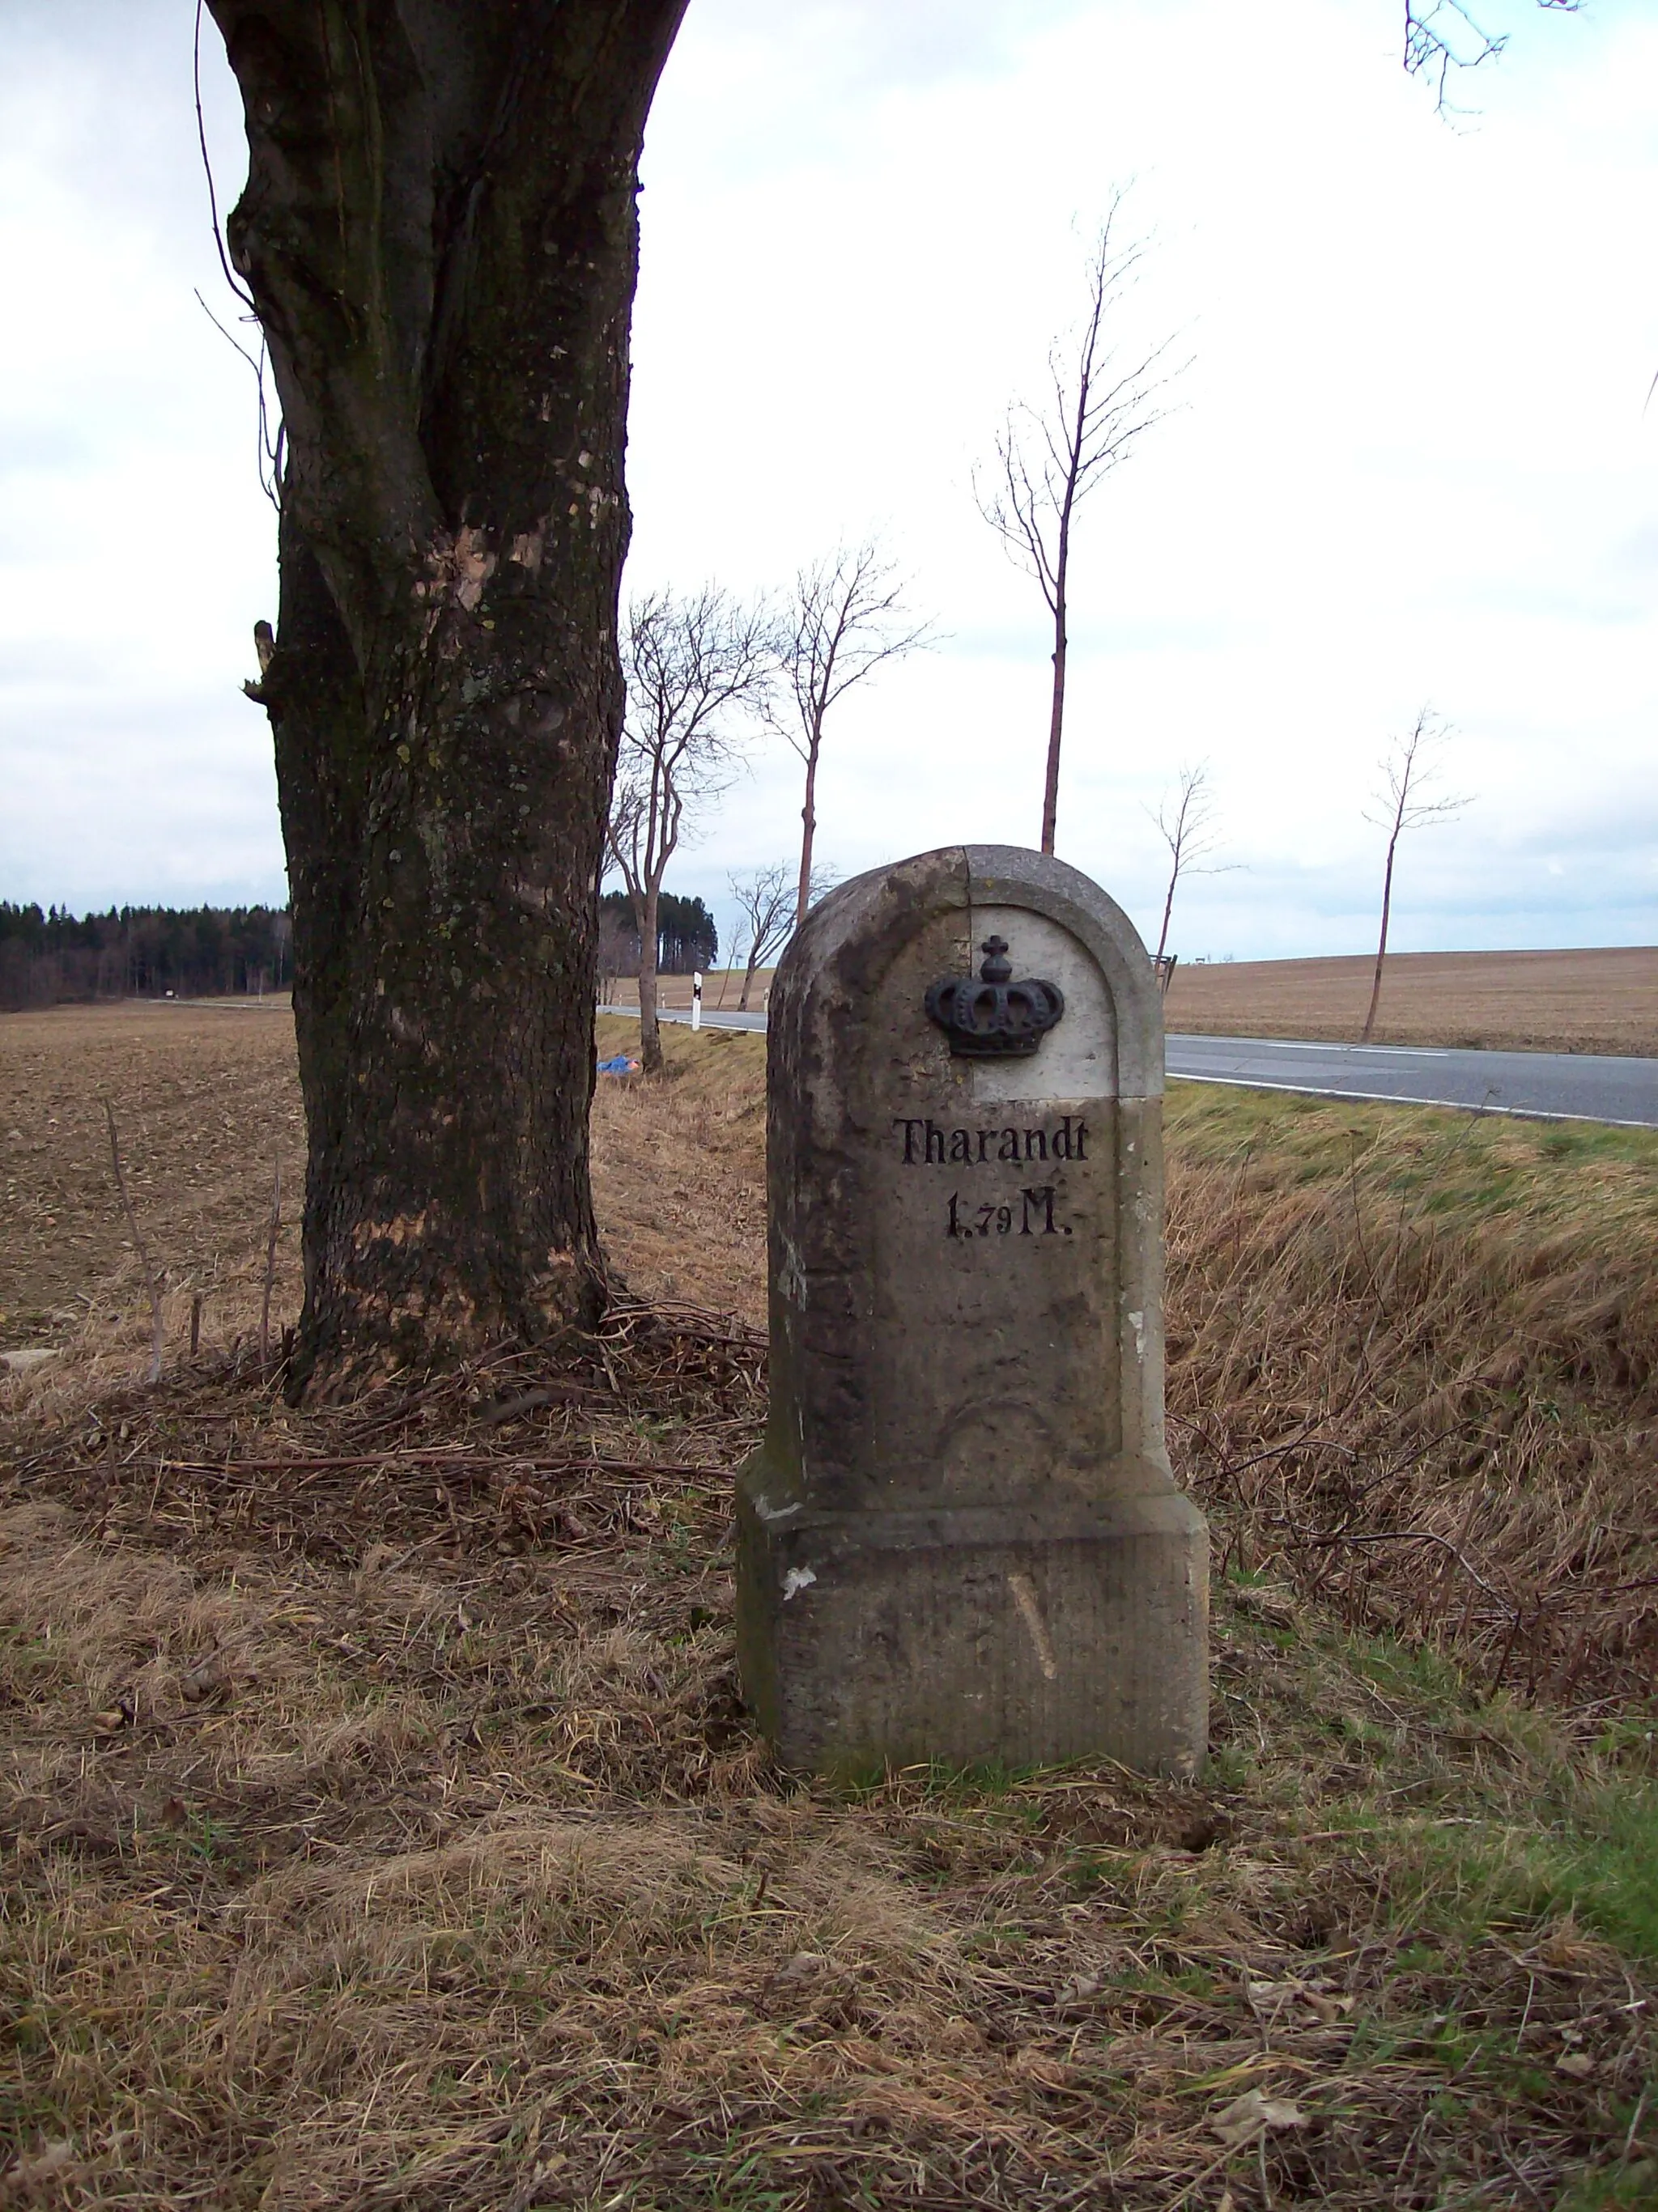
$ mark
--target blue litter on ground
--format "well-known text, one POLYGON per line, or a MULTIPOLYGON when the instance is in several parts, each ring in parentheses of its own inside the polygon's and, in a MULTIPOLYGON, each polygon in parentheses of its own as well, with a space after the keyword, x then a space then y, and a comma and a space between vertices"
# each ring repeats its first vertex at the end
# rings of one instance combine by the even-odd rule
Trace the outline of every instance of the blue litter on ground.
POLYGON ((641 1062, 625 1054, 619 1054, 611 1058, 599 1060, 597 1064, 597 1071, 600 1074, 625 1075, 641 1072, 641 1062))

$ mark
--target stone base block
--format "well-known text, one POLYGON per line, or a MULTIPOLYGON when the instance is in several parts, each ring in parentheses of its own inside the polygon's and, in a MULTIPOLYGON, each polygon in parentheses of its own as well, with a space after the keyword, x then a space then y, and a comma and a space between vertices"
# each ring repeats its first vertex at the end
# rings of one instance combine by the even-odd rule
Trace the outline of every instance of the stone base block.
POLYGON ((1186 1497, 1171 1490, 1095 1504, 844 1513, 768 1504, 765 1463, 752 1461, 739 1480, 738 1658, 746 1696, 785 1767, 826 1772, 929 1762, 1020 1767, 1108 1756, 1139 1771, 1190 1776, 1203 1759, 1207 1741, 1207 1531, 1203 1517, 1186 1497))

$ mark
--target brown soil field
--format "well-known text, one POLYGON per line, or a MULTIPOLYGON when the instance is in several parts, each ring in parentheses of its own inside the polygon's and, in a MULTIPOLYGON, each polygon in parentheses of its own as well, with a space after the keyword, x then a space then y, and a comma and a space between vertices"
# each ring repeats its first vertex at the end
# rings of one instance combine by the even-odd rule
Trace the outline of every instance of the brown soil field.
MULTIPOLYGON (((65 1341, 124 1358, 149 1328, 143 1279, 121 1210, 112 1167, 105 1102, 113 1109, 128 1188, 153 1261, 162 1270, 169 1334, 186 1325, 192 1297, 204 1293, 202 1325, 208 1344, 227 1348, 257 1323, 276 1168, 280 1165, 283 1193, 274 1309, 291 1321, 300 1297, 297 1229, 303 1186, 304 1146, 290 1009, 271 997, 255 1006, 144 1002, 0 1016, 0 1141, 4 1146, 3 1233, 0 1237, 0 1350, 65 1341)), ((683 1073, 671 1132, 626 1084, 600 1081, 593 1127, 595 1196, 616 1265, 660 1296, 723 1307, 763 1323, 764 1304, 753 1265, 764 1237, 763 1038, 710 1032, 704 1055, 670 1032, 669 1063, 683 1073)))
MULTIPOLYGON (((8 1171, 5 1301, 64 1353, 0 1388, 0 2205, 382 2212, 827 2212, 834 2207, 1184 2212, 1538 2204, 1568 2212, 1658 2201, 1658 1531, 1650 1504, 1658 1431, 1658 1138, 1177 1085, 1170 1097, 1169 1403, 1176 1468, 1210 1513, 1216 1553, 1210 1760, 1191 1784, 1151 1782, 1102 1762, 1026 1775, 905 1770, 832 1784, 777 1772, 736 1698, 730 1625, 729 1482, 764 1414, 762 1043, 671 1030, 664 1079, 600 1083, 593 1137, 602 1231, 630 1289, 596 1338, 394 1383, 345 1406, 292 1407, 249 1356, 274 1154, 298 1175, 291 1033, 279 1016, 169 1007, 0 1021, 8 1171), (137 1210, 170 1285, 166 1372, 144 1387, 143 1297, 100 1148, 111 1097, 137 1210), (214 1285, 202 1352, 186 1354, 188 1284, 214 1285)), ((285 1231, 277 1319, 293 1319, 298 1279, 285 1231)))
MULTIPOLYGON (((1658 947, 1559 951, 1392 955, 1387 963, 1374 1041, 1391 1044, 1658 1055, 1658 947)), ((1166 1022, 1172 1031, 1351 1042, 1362 1030, 1375 969, 1372 957, 1178 966, 1166 1003, 1166 1022)))
MULTIPOLYGON (((274 997, 252 1006, 144 1001, 0 1016, 0 1146, 3 1146, 3 1233, 0 1235, 0 1348, 63 1337, 66 1329, 115 1345, 126 1326, 125 1304, 141 1279, 113 1176, 105 1102, 113 1109, 129 1189, 154 1261, 165 1270, 169 1309, 187 1310, 193 1293, 207 1293, 204 1321, 213 1340, 227 1343, 258 1294, 276 1170, 280 1165, 288 1224, 298 1220, 305 1152, 290 1006, 274 997)), ((298 1292, 297 1247, 291 1224, 281 1235, 280 1308, 290 1314, 298 1292)))

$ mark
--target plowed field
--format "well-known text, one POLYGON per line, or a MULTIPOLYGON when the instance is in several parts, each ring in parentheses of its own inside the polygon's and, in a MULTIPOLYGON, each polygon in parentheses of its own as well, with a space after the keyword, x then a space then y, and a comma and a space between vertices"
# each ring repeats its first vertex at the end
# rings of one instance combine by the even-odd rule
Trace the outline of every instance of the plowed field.
MULTIPOLYGON (((1634 947, 1558 951, 1391 955, 1386 966, 1375 1041, 1390 1044, 1491 1049, 1565 1051, 1649 1056, 1658 1054, 1658 947, 1634 947)), ((1368 957, 1179 966, 1166 1006, 1171 1031, 1338 1041, 1357 1039, 1368 1005, 1375 961, 1368 957)))

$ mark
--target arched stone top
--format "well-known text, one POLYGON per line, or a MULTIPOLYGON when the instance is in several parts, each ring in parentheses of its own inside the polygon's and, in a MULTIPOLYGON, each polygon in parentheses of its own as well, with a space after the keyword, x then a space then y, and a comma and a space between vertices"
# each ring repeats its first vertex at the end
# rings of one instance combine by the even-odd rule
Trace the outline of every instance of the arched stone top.
POLYGON ((842 1012, 878 990, 884 958, 931 919, 958 911, 969 928, 972 910, 982 907, 1018 907, 1043 916, 1069 933, 1097 964, 1113 1005, 1116 1054, 1115 1094, 1126 1102, 1162 1097, 1164 1061, 1161 1003, 1150 960, 1131 921, 1116 902, 1088 878, 1064 861, 1015 846, 963 845, 939 848, 850 879, 835 889, 810 914, 780 963, 771 1000, 771 1026, 811 1031, 829 1002, 842 1012))

